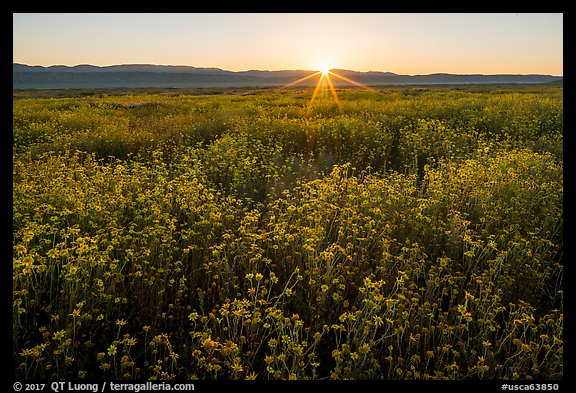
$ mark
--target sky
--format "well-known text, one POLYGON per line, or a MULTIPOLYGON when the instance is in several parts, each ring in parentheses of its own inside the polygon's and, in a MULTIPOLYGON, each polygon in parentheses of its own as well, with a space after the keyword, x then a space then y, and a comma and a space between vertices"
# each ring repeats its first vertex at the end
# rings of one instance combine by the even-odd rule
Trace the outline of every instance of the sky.
POLYGON ((302 69, 315 71, 324 67, 360 71, 385 71, 409 75, 440 73, 475 74, 536 74, 563 75, 563 13, 389 13, 147 13, 41 13, 14 13, 13 18, 13 62, 44 66, 90 64, 101 66, 120 64, 144 64, 185 65, 197 67, 214 67, 232 71, 302 69))

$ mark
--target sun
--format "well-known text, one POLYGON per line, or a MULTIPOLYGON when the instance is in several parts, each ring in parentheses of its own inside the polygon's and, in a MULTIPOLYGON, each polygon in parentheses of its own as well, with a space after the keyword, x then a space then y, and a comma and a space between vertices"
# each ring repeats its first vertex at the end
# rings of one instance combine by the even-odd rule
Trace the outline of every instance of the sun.
POLYGON ((333 71, 330 70, 334 69, 326 63, 322 63, 317 69, 316 71, 311 71, 311 73, 285 85, 280 88, 286 88, 303 82, 306 80, 320 76, 313 91, 311 99, 306 111, 306 116, 309 116, 312 112, 312 108, 318 95, 322 91, 329 90, 340 112, 344 111, 343 110, 339 100, 337 92, 331 78, 334 77, 367 90, 376 91, 374 89, 357 82, 333 71))
POLYGON ((319 68, 320 73, 321 71, 322 76, 325 76, 329 74, 331 68, 330 66, 326 64, 322 64, 319 68))

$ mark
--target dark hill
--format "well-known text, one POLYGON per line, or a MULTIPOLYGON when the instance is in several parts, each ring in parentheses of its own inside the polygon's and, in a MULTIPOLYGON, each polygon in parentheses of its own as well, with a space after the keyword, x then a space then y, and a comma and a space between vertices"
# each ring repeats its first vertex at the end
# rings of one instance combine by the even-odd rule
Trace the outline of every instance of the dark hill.
MULTIPOLYGON (((281 86, 316 72, 308 70, 285 70, 277 71, 255 70, 234 72, 215 68, 202 68, 187 66, 154 65, 146 64, 132 64, 105 66, 84 65, 70 66, 57 65, 46 67, 13 63, 13 89, 72 88, 159 87, 256 87, 281 86)), ((505 83, 547 83, 561 81, 562 77, 547 75, 484 75, 478 74, 472 75, 450 74, 441 73, 426 75, 401 75, 388 72, 371 71, 367 72, 360 72, 348 70, 333 70, 338 74, 362 84, 369 85, 444 84, 482 84, 505 83)), ((333 76, 332 81, 339 86, 351 84, 333 76)), ((310 78, 302 85, 314 85, 318 78, 310 78)))

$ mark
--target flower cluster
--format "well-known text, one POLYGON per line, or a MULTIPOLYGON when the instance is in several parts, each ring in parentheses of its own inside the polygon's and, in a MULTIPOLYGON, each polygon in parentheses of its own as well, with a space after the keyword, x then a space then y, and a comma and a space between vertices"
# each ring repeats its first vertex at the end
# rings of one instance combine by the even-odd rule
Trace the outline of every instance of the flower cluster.
POLYGON ((341 109, 317 96, 317 104, 307 113, 311 91, 261 92, 251 95, 136 94, 50 98, 23 97, 14 101, 13 210, 13 337, 15 373, 19 378, 42 379, 515 379, 561 379, 563 375, 563 231, 562 90, 551 86, 492 91, 394 88, 379 92, 348 89, 339 92, 341 109))

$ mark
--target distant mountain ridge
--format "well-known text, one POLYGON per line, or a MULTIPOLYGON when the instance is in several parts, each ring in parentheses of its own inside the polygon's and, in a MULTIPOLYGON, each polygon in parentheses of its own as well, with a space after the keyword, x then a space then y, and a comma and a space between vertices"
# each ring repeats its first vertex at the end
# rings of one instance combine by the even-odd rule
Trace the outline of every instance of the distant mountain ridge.
POLYGON ((42 66, 33 66, 17 63, 13 63, 13 72, 168 72, 172 73, 191 72, 220 72, 229 73, 233 71, 226 71, 219 68, 203 68, 188 66, 164 65, 142 64, 126 64, 107 66, 98 66, 87 64, 78 65, 74 66, 56 65, 46 67, 42 66))
MULTIPOLYGON (((13 63, 13 89, 72 88, 154 87, 264 87, 285 85, 317 72, 310 70, 287 70, 269 71, 265 70, 231 71, 221 69, 186 66, 141 64, 127 64, 107 66, 98 66, 86 64, 74 66, 56 65, 47 67, 13 63)), ((365 85, 448 84, 525 83, 547 83, 564 80, 562 76, 532 74, 528 75, 510 74, 484 75, 480 74, 454 74, 440 73, 424 75, 401 75, 390 72, 372 71, 364 72, 334 69, 335 73, 365 85)), ((307 79, 301 85, 306 86, 315 85, 319 76, 307 79)), ((349 82, 333 77, 334 84, 340 86, 350 85, 349 82)))

